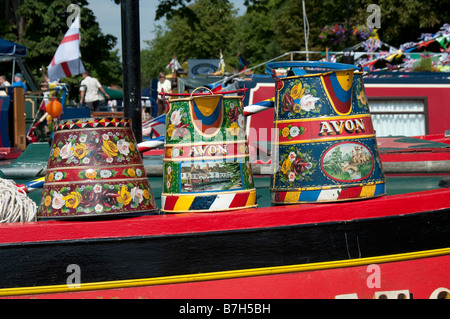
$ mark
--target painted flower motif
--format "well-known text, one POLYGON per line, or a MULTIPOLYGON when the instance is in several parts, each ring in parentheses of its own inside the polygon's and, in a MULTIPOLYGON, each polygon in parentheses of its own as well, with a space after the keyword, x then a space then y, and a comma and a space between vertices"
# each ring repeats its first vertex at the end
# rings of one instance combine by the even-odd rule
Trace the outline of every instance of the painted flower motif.
POLYGON ((229 119, 233 122, 238 121, 239 115, 240 115, 239 113, 239 109, 236 107, 232 107, 228 114, 229 119))
POLYGON ((144 189, 143 194, 144 198, 148 200, 150 198, 150 194, 148 190, 146 189, 144 189))
POLYGON ((180 154, 180 150, 178 149, 173 149, 172 152, 172 157, 175 158, 179 156, 180 154))
POLYGON ((282 100, 282 108, 284 112, 288 112, 292 111, 295 105, 295 101, 294 100, 290 94, 289 92, 286 92, 282 100))
POLYGON ((127 168, 127 173, 129 177, 135 177, 136 173, 134 169, 133 168, 129 168, 128 170, 127 168))
POLYGON ((112 172, 109 170, 101 170, 100 172, 100 176, 103 178, 110 178, 112 176, 112 172))
POLYGON ((102 186, 100 184, 96 184, 93 188, 94 193, 98 193, 97 194, 102 192, 102 186))
POLYGON ((290 172, 288 175, 288 178, 289 182, 294 182, 296 177, 295 173, 294 172, 290 172))
POLYGON ((363 105, 366 105, 367 104, 367 100, 365 92, 362 90, 361 90, 357 98, 363 105))
POLYGON ((59 157, 60 153, 60 148, 58 147, 56 147, 53 152, 53 156, 55 157, 59 157))
POLYGON ((63 159, 67 159, 73 156, 74 152, 74 148, 72 142, 69 143, 63 146, 60 152, 60 157, 63 159))
POLYGON ((293 138, 299 135, 300 133, 300 131, 298 127, 294 126, 292 128, 291 126, 290 133, 290 134, 293 138))
POLYGON ((51 196, 48 195, 45 197, 44 204, 47 208, 48 207, 51 205, 52 201, 52 200, 51 196))
POLYGON ((227 128, 227 130, 231 135, 236 136, 239 134, 239 129, 240 131, 238 124, 239 123, 234 122, 233 124, 232 122, 229 128, 227 128))
POLYGON ((56 191, 55 191, 53 195, 52 206, 52 208, 58 210, 62 208, 65 204, 65 200, 63 199, 63 195, 60 193, 56 191))
POLYGON ((289 159, 292 163, 296 158, 296 153, 294 152, 290 152, 289 157, 289 159))
POLYGON ((172 137, 173 133, 175 129, 175 125, 174 124, 170 124, 167 129, 167 133, 169 137, 172 137))
POLYGON ((291 97, 294 99, 299 99, 301 96, 304 90, 302 90, 302 85, 303 84, 299 83, 295 85, 294 85, 291 90, 291 97))
POLYGON ((182 114, 181 115, 181 110, 175 110, 171 115, 171 122, 174 126, 178 126, 181 122, 182 114))
POLYGON ((315 109, 315 104, 319 99, 320 98, 316 98, 309 94, 305 94, 301 99, 300 103, 301 109, 302 109, 308 112, 315 109))
POLYGON ((245 129, 245 117, 241 114, 239 114, 238 119, 238 123, 239 127, 243 129, 244 131, 245 129))
POLYGON ((91 179, 95 179, 97 177, 97 173, 96 171, 92 169, 87 169, 89 170, 86 170, 85 174, 86 178, 91 179))
POLYGON ((101 213, 103 211, 104 207, 102 205, 98 204, 97 204, 94 209, 96 209, 94 210, 98 213, 101 213))
POLYGON ((291 167, 292 162, 290 160, 286 159, 283 163, 281 169, 281 171, 284 173, 282 174, 287 174, 289 171, 291 167))
POLYGON ((132 198, 130 193, 125 185, 122 185, 122 187, 120 191, 118 193, 117 202, 125 206, 126 205, 127 205, 131 202, 132 198))
POLYGON ((64 175, 62 172, 56 172, 54 175, 54 177, 55 181, 59 181, 63 179, 64 175))
POLYGON ((122 139, 118 141, 117 144, 118 151, 122 154, 126 156, 129 154, 130 150, 130 143, 126 141, 123 139, 122 139))
POLYGON ((110 157, 113 157, 117 156, 119 151, 118 150, 117 146, 112 141, 108 139, 109 140, 103 140, 102 151, 103 149, 104 153, 110 157))
POLYGON ((289 136, 290 132, 290 131, 288 127, 284 127, 286 128, 283 128, 282 133, 281 131, 282 136, 286 138, 287 137, 289 136))
POLYGON ((66 207, 71 208, 77 208, 82 199, 80 194, 76 192, 71 192, 66 196, 62 198, 65 202, 66 207))
POLYGON ((179 138, 183 138, 190 133, 189 132, 187 129, 187 124, 183 124, 178 127, 174 129, 173 134, 173 138, 175 139, 179 138))
POLYGON ((142 203, 142 202, 144 199, 144 191, 138 187, 134 187, 131 191, 131 197, 132 197, 134 202, 138 204, 142 203))
POLYGON ((298 174, 303 174, 306 169, 310 169, 312 166, 312 164, 308 162, 305 162, 301 159, 296 159, 292 164, 292 169, 295 174, 300 175, 298 174))
POLYGON ((292 187, 292 184, 297 180, 303 179, 308 180, 312 180, 311 176, 309 176, 313 174, 314 169, 317 164, 314 164, 310 161, 311 157, 310 153, 306 152, 296 152, 294 147, 289 147, 289 153, 284 155, 280 161, 283 161, 283 164, 277 173, 283 183, 289 183, 292 187))

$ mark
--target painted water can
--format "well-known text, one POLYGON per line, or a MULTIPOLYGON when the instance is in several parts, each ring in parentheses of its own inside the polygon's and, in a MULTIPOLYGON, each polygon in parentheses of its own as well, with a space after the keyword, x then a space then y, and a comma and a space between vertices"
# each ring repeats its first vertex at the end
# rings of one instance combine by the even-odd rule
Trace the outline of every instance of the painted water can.
POLYGON ((38 212, 38 218, 47 219, 81 218, 86 217, 154 213, 158 210, 131 127, 131 120, 124 118, 85 118, 60 121, 55 127, 42 196, 38 212))
POLYGON ((274 124, 277 132, 272 154, 274 163, 271 181, 271 190, 272 202, 276 204, 288 204, 345 201, 381 196, 385 194, 385 177, 383 171, 363 80, 363 73, 353 65, 323 62, 278 62, 269 64, 267 71, 273 73, 275 78, 275 100, 276 106, 274 124), (275 69, 288 68, 287 74, 283 77, 276 75, 275 69))
POLYGON ((256 207, 256 191, 254 184, 251 165, 249 161, 249 148, 246 136, 242 97, 237 92, 230 95, 208 93, 193 93, 189 95, 175 98, 169 100, 170 107, 166 116, 166 125, 165 148, 163 175, 163 190, 161 198, 161 210, 168 213, 229 211, 238 209, 256 207))

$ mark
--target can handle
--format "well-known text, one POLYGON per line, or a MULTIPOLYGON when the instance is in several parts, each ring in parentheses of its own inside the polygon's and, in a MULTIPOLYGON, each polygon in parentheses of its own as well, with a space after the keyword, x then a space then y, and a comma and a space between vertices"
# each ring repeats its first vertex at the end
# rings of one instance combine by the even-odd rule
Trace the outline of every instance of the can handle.
POLYGON ((190 95, 190 97, 192 97, 195 91, 196 91, 200 89, 205 89, 209 91, 212 96, 213 94, 212 90, 208 89, 210 88, 204 87, 198 87, 192 91, 190 95))
POLYGON ((347 70, 359 70, 359 67, 353 65, 347 64, 327 62, 309 61, 284 61, 280 62, 276 62, 268 63, 266 69, 266 73, 272 74, 274 69, 281 68, 291 68, 295 67, 300 68, 325 68, 342 71, 347 70))

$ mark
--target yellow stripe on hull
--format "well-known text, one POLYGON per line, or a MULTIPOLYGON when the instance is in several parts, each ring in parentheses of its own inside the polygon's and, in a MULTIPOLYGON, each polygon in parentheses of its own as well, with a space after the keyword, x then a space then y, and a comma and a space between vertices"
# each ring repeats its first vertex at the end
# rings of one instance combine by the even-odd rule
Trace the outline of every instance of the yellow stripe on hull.
POLYGON ((425 258, 442 256, 450 254, 450 247, 440 249, 398 254, 363 258, 314 263, 295 265, 239 270, 183 275, 162 277, 143 279, 137 279, 89 283, 82 283, 79 288, 70 288, 66 285, 44 286, 36 287, 14 288, 8 288, 0 289, 0 296, 12 296, 42 294, 65 293, 110 289, 118 289, 169 284, 188 283, 204 281, 218 280, 280 274, 311 271, 332 269, 396 262, 425 258))

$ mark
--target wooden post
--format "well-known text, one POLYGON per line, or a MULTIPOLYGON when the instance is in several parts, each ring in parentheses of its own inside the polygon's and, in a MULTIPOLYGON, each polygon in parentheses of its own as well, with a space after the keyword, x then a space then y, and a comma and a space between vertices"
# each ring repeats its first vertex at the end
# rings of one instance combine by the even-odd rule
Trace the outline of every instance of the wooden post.
POLYGON ((13 132, 13 147, 20 148, 23 152, 26 148, 26 127, 25 102, 24 87, 15 87, 13 95, 14 95, 14 100, 13 115, 14 119, 13 132))
POLYGON ((142 142, 142 116, 141 93, 141 76, 140 53, 139 1, 133 0, 121 0, 121 15, 122 37, 122 52, 124 95, 124 117, 128 118, 132 120, 132 130, 138 143, 142 142))

